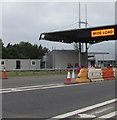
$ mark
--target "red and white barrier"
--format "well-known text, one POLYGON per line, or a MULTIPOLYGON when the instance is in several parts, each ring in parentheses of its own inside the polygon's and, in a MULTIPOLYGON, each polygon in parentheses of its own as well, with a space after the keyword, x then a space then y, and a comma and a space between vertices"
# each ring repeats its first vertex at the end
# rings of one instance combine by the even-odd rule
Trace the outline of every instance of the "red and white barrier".
POLYGON ((92 82, 97 81, 101 81, 105 79, 103 79, 102 70, 100 69, 89 69, 88 76, 88 77, 92 82))
POLYGON ((117 74, 115 73, 117 73, 117 69, 113 68, 115 69, 111 68, 108 68, 98 69, 93 68, 95 69, 89 69, 88 76, 89 80, 90 78, 92 82, 95 81, 109 80, 114 80, 117 74))
POLYGON ((114 76, 114 72, 112 68, 104 68, 103 70, 102 68, 102 73, 104 80, 114 80, 115 79, 114 76))
POLYGON ((66 80, 66 84, 78 83, 89 82, 103 81, 108 80, 115 80, 113 79, 117 78, 117 69, 115 68, 101 68, 103 69, 97 68, 87 68, 89 69, 85 68, 83 68, 78 72, 78 76, 75 80, 75 75, 74 70, 73 68, 72 75, 72 79, 70 76, 70 70, 68 70, 67 78, 66 80))
POLYGON ((113 68, 114 76, 114 78, 117 78, 117 68, 113 68))

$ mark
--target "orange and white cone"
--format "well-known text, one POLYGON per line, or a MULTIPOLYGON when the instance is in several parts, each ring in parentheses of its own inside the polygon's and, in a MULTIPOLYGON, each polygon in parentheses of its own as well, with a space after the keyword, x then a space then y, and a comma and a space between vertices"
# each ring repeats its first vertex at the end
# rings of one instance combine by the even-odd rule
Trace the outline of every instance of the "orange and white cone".
POLYGON ((66 82, 65 84, 71 84, 71 80, 70 73, 70 69, 68 69, 68 72, 66 82))
POLYGON ((75 73, 73 68, 72 75, 71 82, 73 83, 77 83, 75 81, 75 73))
POLYGON ((2 74, 2 79, 7 79, 6 74, 6 69, 5 66, 2 74))

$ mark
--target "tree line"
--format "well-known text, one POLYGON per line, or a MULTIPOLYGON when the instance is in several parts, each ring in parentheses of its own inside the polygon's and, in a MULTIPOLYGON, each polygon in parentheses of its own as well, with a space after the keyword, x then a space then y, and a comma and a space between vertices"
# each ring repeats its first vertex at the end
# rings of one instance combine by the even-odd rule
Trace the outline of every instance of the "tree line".
POLYGON ((1 38, 0 40, 0 45, 2 49, 2 59, 42 59, 43 56, 49 51, 46 47, 42 47, 40 44, 39 46, 36 44, 32 45, 31 43, 27 42, 23 42, 23 41, 18 44, 13 44, 13 45, 10 43, 8 43, 6 47, 5 47, 3 42, 1 38))

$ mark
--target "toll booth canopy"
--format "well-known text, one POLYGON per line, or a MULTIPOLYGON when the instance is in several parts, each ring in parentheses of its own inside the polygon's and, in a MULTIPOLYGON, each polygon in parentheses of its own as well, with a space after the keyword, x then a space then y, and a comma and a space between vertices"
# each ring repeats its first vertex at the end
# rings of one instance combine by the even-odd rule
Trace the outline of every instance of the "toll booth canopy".
POLYGON ((63 31, 50 32, 46 33, 42 33, 39 38, 39 40, 46 40, 59 42, 70 43, 76 42, 74 43, 79 43, 79 58, 78 56, 79 60, 79 66, 85 65, 84 64, 83 62, 82 64, 81 55, 82 52, 81 51, 82 48, 81 43, 85 43, 86 48, 85 55, 86 53, 85 57, 86 63, 85 67, 88 67, 88 50, 87 43, 92 44, 98 43, 104 41, 113 40, 117 40, 117 25, 110 25, 106 26, 102 26, 89 28, 76 29, 63 31))
POLYGON ((93 44, 98 43, 104 41, 113 40, 117 40, 117 25, 110 25, 106 26, 102 26, 89 28, 76 29, 63 31, 50 32, 46 33, 42 33, 39 38, 39 40, 43 40, 43 39, 45 40, 54 41, 68 43, 76 42, 77 44, 77 42, 84 43, 88 43, 93 44))

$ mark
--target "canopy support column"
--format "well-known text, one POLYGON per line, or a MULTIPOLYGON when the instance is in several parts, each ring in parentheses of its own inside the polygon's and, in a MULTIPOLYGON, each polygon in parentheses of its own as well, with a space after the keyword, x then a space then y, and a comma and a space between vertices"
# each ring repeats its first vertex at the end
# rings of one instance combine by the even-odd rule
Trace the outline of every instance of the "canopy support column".
POLYGON ((86 55, 86 59, 87 63, 86 61, 86 67, 88 67, 88 50, 87 43, 85 43, 85 48, 86 46, 85 50, 86 49, 85 53, 86 55))
POLYGON ((79 65, 81 68, 81 42, 79 42, 79 65))

